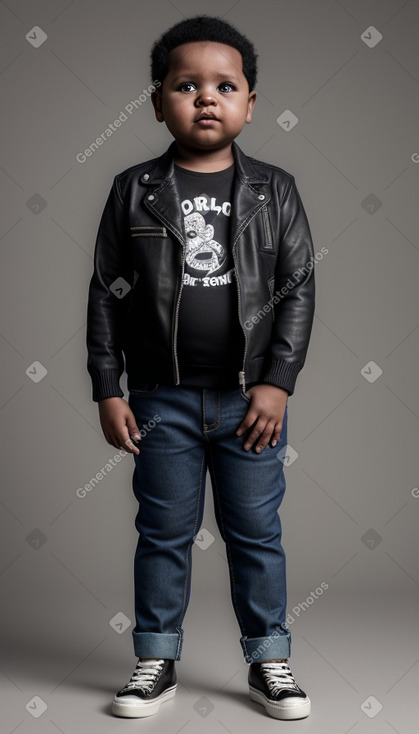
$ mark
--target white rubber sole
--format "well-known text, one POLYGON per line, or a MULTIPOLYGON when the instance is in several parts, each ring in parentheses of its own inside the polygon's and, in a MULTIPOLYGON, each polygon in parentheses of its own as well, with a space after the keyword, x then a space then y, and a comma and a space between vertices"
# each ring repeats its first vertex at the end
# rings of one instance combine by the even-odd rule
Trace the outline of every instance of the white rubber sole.
POLYGON ((284 720, 290 720, 304 718, 310 715, 311 709, 311 703, 308 697, 303 699, 289 698, 276 703, 268 700, 264 694, 249 685, 250 699, 264 706, 266 711, 271 717, 284 720))
POLYGON ((156 699, 152 701, 142 701, 137 697, 133 697, 127 700, 128 697, 123 697, 119 699, 115 697, 112 703, 112 713, 118 716, 129 718, 140 718, 150 716, 157 713, 162 703, 174 698, 176 692, 177 684, 176 685, 168 689, 156 699))

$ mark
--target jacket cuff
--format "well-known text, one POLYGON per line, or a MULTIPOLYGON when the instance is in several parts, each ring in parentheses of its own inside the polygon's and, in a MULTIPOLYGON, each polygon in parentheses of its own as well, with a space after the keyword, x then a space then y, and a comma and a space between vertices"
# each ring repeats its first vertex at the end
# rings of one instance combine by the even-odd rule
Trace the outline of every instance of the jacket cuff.
POLYGON ((303 365, 298 362, 289 362, 273 359, 268 370, 263 374, 262 379, 264 383, 269 383, 287 390, 290 396, 294 393, 295 385, 297 377, 303 365))
POLYGON ((92 399, 96 402, 111 397, 123 397, 124 394, 120 387, 119 383, 120 375, 119 370, 109 369, 92 374, 92 382, 93 390, 92 399))

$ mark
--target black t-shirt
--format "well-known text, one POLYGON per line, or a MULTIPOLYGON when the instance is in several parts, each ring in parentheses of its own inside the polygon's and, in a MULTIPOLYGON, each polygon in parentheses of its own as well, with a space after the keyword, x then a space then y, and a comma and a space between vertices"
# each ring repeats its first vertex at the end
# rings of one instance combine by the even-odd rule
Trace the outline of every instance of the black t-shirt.
POLYGON ((238 373, 242 368, 244 344, 243 333, 239 322, 237 286, 235 279, 230 237, 230 216, 234 176, 234 164, 225 170, 211 173, 195 172, 175 165, 176 181, 180 196, 186 246, 185 271, 180 305, 178 327, 178 348, 180 384, 202 387, 228 389, 239 385, 238 373))

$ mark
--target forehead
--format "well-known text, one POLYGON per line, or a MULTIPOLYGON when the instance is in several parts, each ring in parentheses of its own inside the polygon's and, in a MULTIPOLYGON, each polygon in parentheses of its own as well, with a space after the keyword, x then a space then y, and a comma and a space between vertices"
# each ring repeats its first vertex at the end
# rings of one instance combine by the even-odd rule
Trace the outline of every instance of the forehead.
POLYGON ((242 56, 238 50, 226 44, 215 42, 204 42, 193 42, 182 44, 171 51, 168 56, 168 64, 169 68, 168 72, 171 76, 185 73, 190 74, 196 74, 204 71, 208 73, 223 75, 227 73, 236 75, 236 77, 243 76, 243 68, 242 56))

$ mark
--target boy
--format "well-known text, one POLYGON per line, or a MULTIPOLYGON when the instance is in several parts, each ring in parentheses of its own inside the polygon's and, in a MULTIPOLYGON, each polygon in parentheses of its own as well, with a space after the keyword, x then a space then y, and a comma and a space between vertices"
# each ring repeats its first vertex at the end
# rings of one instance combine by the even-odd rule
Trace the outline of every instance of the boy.
POLYGON ((170 28, 152 48, 153 105, 158 122, 165 122, 174 139, 164 156, 132 167, 116 177, 99 226, 88 306, 88 367, 105 437, 110 444, 134 454, 133 492, 140 505, 135 522, 139 535, 134 564, 136 626, 132 632, 137 665, 129 682, 114 697, 112 713, 129 718, 155 714, 162 702, 174 697, 177 684, 175 661, 180 660, 183 637, 182 624, 190 598, 191 550, 202 521, 206 470, 210 471, 217 523, 227 551, 233 605, 242 634, 240 640, 249 669, 250 696, 277 719, 297 719, 310 715, 310 700, 298 686, 288 665, 291 635, 286 626, 286 576, 278 509, 285 491, 282 454, 287 441, 287 399, 304 364, 312 326, 314 306, 313 246, 305 213, 292 176, 281 169, 247 157, 234 141, 246 123, 250 123, 255 102, 256 54, 252 44, 232 26, 217 18, 197 15, 170 28), (128 378, 128 404, 118 382, 125 367, 128 378))

